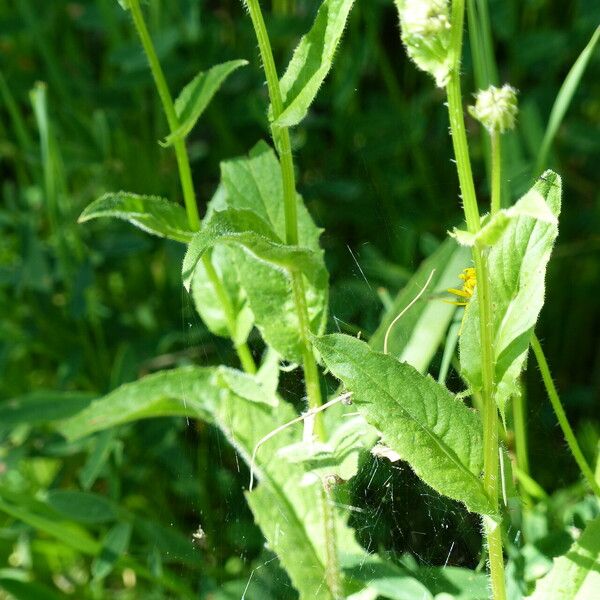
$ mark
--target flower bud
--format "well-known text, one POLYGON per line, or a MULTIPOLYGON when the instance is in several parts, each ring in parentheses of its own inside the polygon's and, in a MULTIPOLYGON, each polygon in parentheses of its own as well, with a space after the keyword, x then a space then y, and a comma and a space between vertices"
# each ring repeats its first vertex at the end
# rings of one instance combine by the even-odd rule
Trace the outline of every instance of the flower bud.
POLYGON ((409 56, 420 69, 432 75, 435 79, 438 86, 443 87, 447 84, 451 68, 450 43, 450 13, 448 0, 395 0, 399 15, 401 30, 401 37, 409 56))
POLYGON ((484 125, 490 133, 502 132, 513 129, 518 111, 517 98, 517 91, 511 86, 506 84, 499 88, 492 86, 485 90, 479 91, 476 95, 476 101, 474 106, 469 107, 470 114, 484 125))

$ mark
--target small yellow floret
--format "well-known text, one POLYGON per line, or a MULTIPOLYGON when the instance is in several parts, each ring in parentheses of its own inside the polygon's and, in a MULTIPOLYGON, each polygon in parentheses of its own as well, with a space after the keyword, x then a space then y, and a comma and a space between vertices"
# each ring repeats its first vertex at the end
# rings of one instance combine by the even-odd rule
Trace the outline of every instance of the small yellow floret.
POLYGON ((473 295, 477 283, 476 276, 476 270, 473 267, 465 268, 458 278, 463 281, 462 290, 451 288, 447 290, 450 293, 455 295, 464 300, 458 301, 445 301, 458 306, 466 306, 473 295))

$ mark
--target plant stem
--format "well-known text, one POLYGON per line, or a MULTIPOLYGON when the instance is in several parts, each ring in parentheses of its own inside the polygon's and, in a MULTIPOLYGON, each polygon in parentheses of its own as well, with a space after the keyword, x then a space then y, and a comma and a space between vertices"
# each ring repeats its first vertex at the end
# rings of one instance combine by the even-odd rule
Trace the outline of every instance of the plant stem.
MULTIPOLYGON (((530 477, 529 462, 527 448, 527 432, 525 412, 526 400, 523 384, 521 382, 520 393, 514 395, 512 400, 513 427, 515 439, 514 441, 515 445, 516 463, 519 470, 525 475, 530 477)), ((524 504, 528 506, 531 505, 531 499, 528 492, 521 486, 521 495, 524 500, 524 504)))
POLYGON ((490 134, 491 144, 491 160, 492 164, 491 173, 491 214, 492 216, 500 210, 501 206, 501 134, 497 131, 495 131, 490 134))
MULTIPOLYGON (((179 126, 179 122, 171 95, 151 38, 138 0, 128 0, 128 4, 138 34, 150 66, 151 71, 171 133, 175 132, 179 126)), ((210 254, 203 254, 202 261, 208 277, 222 306, 225 315, 230 336, 234 342, 235 348, 244 370, 250 373, 256 373, 256 367, 250 351, 246 343, 235 344, 235 316, 233 307, 227 291, 224 286, 210 259, 210 254)), ((180 181, 189 225, 192 230, 196 231, 200 229, 201 221, 199 216, 189 160, 184 140, 180 138, 176 138, 173 144, 177 162, 180 181)))
MULTIPOLYGON (((477 275, 477 295, 479 306, 481 355, 483 388, 482 392, 483 402, 484 487, 495 509, 498 505, 498 481, 499 457, 497 409, 494 398, 494 360, 490 288, 486 254, 474 245, 473 258, 477 275)), ((476 233, 481 226, 470 161, 464 121, 460 80, 460 67, 462 48, 464 13, 464 0, 453 0, 451 20, 451 48, 453 62, 447 89, 449 118, 453 144, 467 227, 471 233, 476 233)), ((501 530, 500 525, 490 519, 484 519, 486 537, 488 545, 491 585, 494 600, 506 600, 501 530)))
MULTIPOLYGON (((271 46, 260 5, 259 0, 245 0, 253 25, 258 43, 272 108, 273 123, 271 127, 274 142, 279 155, 282 174, 286 243, 292 245, 298 245, 297 198, 293 160, 289 129, 275 124, 284 107, 278 77, 271 46)), ((309 408, 316 408, 322 404, 319 375, 310 339, 310 324, 304 282, 301 274, 293 273, 292 278, 292 287, 303 345, 302 349, 305 384, 309 408)), ((332 510, 328 493, 324 491, 321 495, 321 502, 326 550, 326 562, 325 569, 327 584, 330 594, 334 600, 342 598, 342 587, 338 557, 334 516, 332 510)), ((327 438, 321 413, 315 415, 315 432, 321 441, 327 438)))
POLYGON ((547 393, 570 450, 582 473, 596 496, 600 498, 600 486, 596 480, 593 472, 582 453, 572 428, 569 423, 557 391, 551 376, 550 370, 543 350, 537 336, 533 332, 531 340, 531 346, 534 352, 542 377, 547 393))

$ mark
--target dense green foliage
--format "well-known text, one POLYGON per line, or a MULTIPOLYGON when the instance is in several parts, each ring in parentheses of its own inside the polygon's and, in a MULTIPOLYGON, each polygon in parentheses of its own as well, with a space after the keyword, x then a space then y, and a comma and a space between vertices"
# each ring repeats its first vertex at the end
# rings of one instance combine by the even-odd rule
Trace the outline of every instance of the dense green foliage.
MULTIPOLYGON (((339 597, 381 598, 487 598, 488 588, 478 512, 503 525, 508 598, 532 596, 557 600, 592 598, 598 583, 598 502, 576 468, 544 389, 529 343, 535 326, 582 454, 593 469, 598 454, 600 373, 598 291, 599 269, 600 56, 596 46, 600 9, 595 2, 488 2, 499 78, 520 90, 517 129, 503 137, 503 207, 476 233, 464 232, 444 94, 405 57, 393 0, 263 0, 266 24, 281 80, 282 106, 270 105, 252 24, 240 0, 148 0, 142 7, 171 91, 178 128, 167 122, 130 15, 113 0, 10 0, 0 4, 0 152, 2 175, 0 267, 0 598, 175 598, 238 599, 334 598, 334 566, 341 574, 339 597), (503 416, 501 514, 490 504, 481 477, 483 461, 479 392, 482 386, 477 291, 465 314, 440 300, 470 262, 469 247, 489 249, 498 405, 503 416), (317 417, 328 438, 304 445, 300 423, 257 446, 264 437, 305 409, 302 369, 307 343, 314 343, 328 372, 320 387, 334 399, 340 381, 354 395, 351 409, 336 404, 317 417), (196 232, 184 207, 174 147, 185 141, 204 227, 196 232), (286 205, 287 179, 278 161, 289 125, 299 193, 286 205), (424 284, 434 267, 429 289, 389 333, 389 357, 381 353, 388 327, 424 284), (312 339, 308 340, 295 307, 299 279, 312 339), (339 565, 333 564, 323 525, 336 533, 339 565), (258 373, 238 371, 247 343, 258 373), (286 209, 297 213, 297 239, 290 243, 286 209), (514 441, 527 428, 528 460, 514 441), (523 411, 505 409, 519 392, 523 411), (222 282, 221 294, 211 283, 210 265, 222 282), (472 401, 453 395, 465 388, 468 381, 472 401), (250 464, 259 485, 249 491, 250 464), (510 459, 519 459, 513 483, 510 459), (446 238, 450 230, 465 248, 446 238)), ((470 1, 462 72, 465 103, 479 86, 495 79, 473 21, 487 2, 470 1)), ((490 196, 488 135, 470 116, 466 118, 479 202, 490 196)))

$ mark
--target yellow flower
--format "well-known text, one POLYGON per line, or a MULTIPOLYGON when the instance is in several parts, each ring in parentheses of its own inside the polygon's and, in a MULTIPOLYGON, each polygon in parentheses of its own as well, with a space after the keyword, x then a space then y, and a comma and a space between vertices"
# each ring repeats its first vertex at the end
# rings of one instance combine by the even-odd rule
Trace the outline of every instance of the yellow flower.
POLYGON ((459 297, 460 301, 452 301, 446 300, 446 302, 459 306, 466 306, 473 295, 477 283, 476 276, 476 270, 472 267, 465 268, 459 277, 463 282, 462 289, 457 289, 451 288, 446 291, 459 297))

